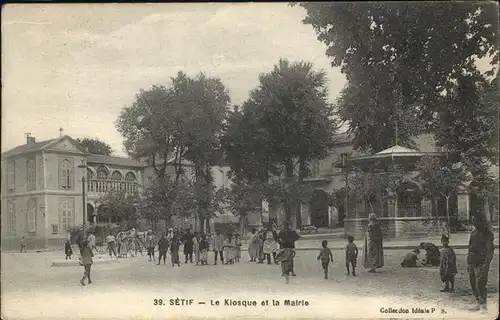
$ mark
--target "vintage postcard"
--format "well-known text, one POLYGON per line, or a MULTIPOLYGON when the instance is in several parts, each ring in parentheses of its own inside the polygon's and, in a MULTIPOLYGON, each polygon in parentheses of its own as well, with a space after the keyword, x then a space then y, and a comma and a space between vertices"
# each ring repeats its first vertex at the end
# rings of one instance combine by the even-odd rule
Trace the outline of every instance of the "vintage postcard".
POLYGON ((2 6, 1 307, 2 319, 491 319, 498 317, 499 275, 498 239, 499 9, 498 2, 439 2, 168 3, 12 4, 2 6))

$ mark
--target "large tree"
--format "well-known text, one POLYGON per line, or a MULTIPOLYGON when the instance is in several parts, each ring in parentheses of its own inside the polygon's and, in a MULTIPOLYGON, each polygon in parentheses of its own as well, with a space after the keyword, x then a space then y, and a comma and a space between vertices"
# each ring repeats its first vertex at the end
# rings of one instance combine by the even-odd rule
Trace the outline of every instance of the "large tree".
POLYGON ((103 155, 107 156, 111 155, 113 151, 110 145, 96 138, 82 138, 84 139, 77 138, 75 141, 82 147, 87 150, 88 150, 89 153, 103 155))
MULTIPOLYGON (((266 182, 271 169, 282 168, 284 177, 284 183, 289 186, 281 190, 290 190, 297 180, 300 181, 307 176, 308 168, 308 162, 313 159, 323 159, 334 142, 334 134, 337 127, 333 117, 333 107, 328 101, 327 81, 324 71, 315 71, 313 65, 307 62, 290 62, 285 59, 281 59, 271 72, 259 75, 259 86, 252 91, 249 98, 243 105, 242 115, 234 115, 240 118, 239 129, 233 131, 233 150, 247 149, 243 155, 250 154, 249 160, 253 162, 251 168, 257 168, 256 163, 260 164, 267 172, 256 172, 256 178, 266 182), (249 137, 255 134, 256 138, 254 143, 249 142, 249 137)), ((285 220, 290 221, 293 215, 293 207, 298 208, 298 198, 288 197, 282 197, 285 211, 285 220)), ((296 213, 297 224, 300 225, 300 215, 296 213)))
POLYGON ((195 191, 198 208, 197 212, 200 223, 200 232, 205 232, 205 221, 216 214, 213 201, 214 192, 211 168, 219 159, 223 125, 230 102, 229 93, 219 78, 208 77, 201 73, 192 78, 180 72, 173 80, 173 89, 174 101, 183 112, 180 121, 181 125, 185 131, 182 137, 182 143, 186 149, 185 158, 194 164, 195 191))
POLYGON ((123 109, 116 123, 117 129, 123 136, 125 149, 132 158, 145 160, 153 168, 155 181, 149 192, 158 192, 155 196, 150 195, 150 199, 162 199, 161 204, 163 208, 161 211, 167 228, 171 225, 172 209, 178 199, 177 193, 180 189, 179 185, 185 172, 184 162, 187 149, 185 142, 185 136, 189 131, 189 127, 184 126, 184 120, 186 111, 176 98, 174 88, 162 86, 153 86, 148 90, 140 90, 134 102, 129 106, 123 109), (173 167, 174 171, 172 176, 169 167, 173 167))
POLYGON ((419 132, 421 125, 431 127, 439 122, 438 112, 449 106, 443 100, 443 96, 461 76, 477 72, 476 58, 491 57, 492 67, 498 64, 498 7, 492 2, 424 2, 308 3, 300 3, 307 13, 303 22, 312 26, 318 35, 318 39, 327 45, 326 53, 331 59, 333 66, 340 67, 348 82, 339 102, 339 117, 347 122, 354 137, 355 148, 377 152, 395 142, 396 126, 399 122, 398 142, 404 145, 412 146, 411 136, 419 132), (407 124, 414 124, 405 120, 413 117, 422 121, 414 127, 407 124))

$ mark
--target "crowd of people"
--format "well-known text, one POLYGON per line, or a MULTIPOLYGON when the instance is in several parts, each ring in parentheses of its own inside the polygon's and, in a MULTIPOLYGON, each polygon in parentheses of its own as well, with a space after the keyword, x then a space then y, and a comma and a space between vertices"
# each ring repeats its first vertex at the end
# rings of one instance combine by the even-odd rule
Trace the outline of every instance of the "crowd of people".
MULTIPOLYGON (((242 241, 237 233, 228 232, 224 235, 218 230, 208 240, 206 235, 188 229, 183 232, 176 228, 171 228, 158 239, 151 229, 144 233, 133 230, 126 232, 117 234, 119 257, 126 255, 125 247, 140 251, 141 245, 145 247, 150 261, 156 261, 155 248, 159 249, 158 266, 163 261, 166 265, 167 253, 170 252, 172 266, 181 266, 179 251, 180 245, 183 245, 184 264, 193 263, 197 265, 208 265, 208 252, 213 251, 214 266, 218 264, 219 258, 221 264, 234 264, 240 262, 242 241)), ((289 276, 296 276, 294 268, 295 243, 300 237, 295 230, 291 229, 286 221, 281 231, 274 222, 266 230, 262 225, 251 230, 248 249, 250 261, 259 264, 281 264, 281 275, 285 277, 285 281, 289 284, 289 276)), ((484 219, 480 217, 474 219, 474 230, 471 234, 468 249, 467 261, 470 284, 477 303, 471 311, 486 311, 487 294, 486 289, 489 267, 494 254, 493 233, 484 219)), ((442 249, 431 243, 422 243, 403 258, 402 267, 434 266, 439 267, 439 273, 444 286, 441 292, 454 292, 455 276, 457 272, 457 259, 454 251, 450 246, 448 236, 443 235, 441 239, 442 249), (419 260, 420 250, 426 250, 425 259, 419 260)), ((384 266, 383 232, 376 216, 372 213, 363 240, 361 262, 363 266, 370 273, 375 273, 384 266)), ((85 273, 80 282, 83 286, 86 278, 90 284, 90 272, 95 244, 95 236, 91 234, 81 247, 81 263, 85 268, 85 273)), ((356 269, 359 250, 355 243, 353 236, 348 236, 348 242, 345 249, 345 264, 348 275, 356 276, 356 269)), ((329 262, 333 262, 333 255, 326 240, 323 239, 317 260, 321 261, 325 279, 328 279, 329 262)), ((115 251, 115 238, 110 234, 106 239, 110 256, 118 256, 115 251)), ((71 259, 71 246, 67 243, 65 249, 67 259, 71 259)))

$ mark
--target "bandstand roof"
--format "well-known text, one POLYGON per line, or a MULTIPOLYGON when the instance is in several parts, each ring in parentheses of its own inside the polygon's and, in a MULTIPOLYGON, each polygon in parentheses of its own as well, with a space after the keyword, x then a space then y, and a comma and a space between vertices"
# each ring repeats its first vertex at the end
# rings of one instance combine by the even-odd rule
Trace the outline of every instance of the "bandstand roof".
POLYGON ((376 159, 393 158, 400 157, 398 158, 411 157, 436 156, 444 156, 447 154, 444 152, 424 152, 412 149, 397 145, 396 145, 384 150, 372 155, 353 157, 346 160, 351 161, 357 162, 356 161, 376 159))

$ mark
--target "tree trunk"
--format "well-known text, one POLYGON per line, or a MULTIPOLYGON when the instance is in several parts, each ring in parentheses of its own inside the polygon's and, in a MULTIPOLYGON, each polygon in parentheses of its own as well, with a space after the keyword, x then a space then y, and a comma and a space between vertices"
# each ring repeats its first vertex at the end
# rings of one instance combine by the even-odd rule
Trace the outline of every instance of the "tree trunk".
POLYGON ((205 218, 202 216, 200 216, 199 219, 199 230, 200 234, 204 234, 205 232, 205 218))
MULTIPOLYGON (((306 177, 307 169, 307 164, 305 158, 301 157, 299 160, 299 174, 298 178, 300 186, 301 188, 304 178, 306 177)), ((297 224, 296 228, 299 229, 302 227, 302 214, 301 210, 303 201, 302 196, 298 200, 298 202, 296 212, 296 224, 297 224)))
MULTIPOLYGON (((285 184, 289 187, 293 181, 293 175, 294 171, 293 164, 293 160, 292 158, 288 158, 285 162, 285 167, 286 179, 285 184)), ((293 211, 292 202, 288 194, 287 194, 285 198, 284 205, 285 221, 289 223, 292 222, 293 211)))
POLYGON ((449 196, 447 196, 445 197, 446 201, 446 207, 447 225, 447 234, 448 238, 450 237, 451 227, 450 222, 449 205, 449 196))

